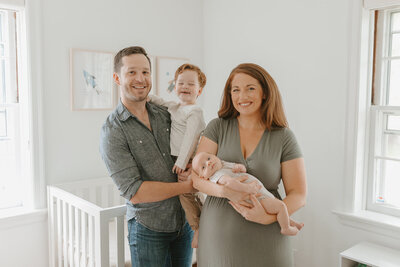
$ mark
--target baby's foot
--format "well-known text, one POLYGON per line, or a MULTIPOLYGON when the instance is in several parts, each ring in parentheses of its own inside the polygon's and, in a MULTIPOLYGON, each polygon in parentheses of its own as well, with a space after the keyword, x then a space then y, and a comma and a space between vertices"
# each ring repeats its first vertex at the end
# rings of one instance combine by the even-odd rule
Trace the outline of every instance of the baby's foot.
POLYGON ((290 220, 290 226, 296 227, 299 231, 300 230, 303 228, 304 224, 305 223, 299 223, 293 220, 290 220))
POLYGON ((195 230, 194 233, 191 245, 192 248, 198 248, 198 242, 199 230, 195 230))
POLYGON ((281 232, 281 234, 285 235, 292 236, 296 235, 299 231, 299 229, 293 226, 290 226, 284 229, 282 227, 281 232))

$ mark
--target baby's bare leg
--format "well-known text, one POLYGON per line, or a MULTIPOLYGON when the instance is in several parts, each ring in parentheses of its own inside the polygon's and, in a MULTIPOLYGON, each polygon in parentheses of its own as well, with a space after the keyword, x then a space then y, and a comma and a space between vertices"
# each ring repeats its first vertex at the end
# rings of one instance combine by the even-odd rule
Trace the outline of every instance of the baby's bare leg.
POLYGON ((218 181, 219 184, 222 184, 233 190, 238 191, 245 192, 251 194, 255 194, 261 189, 261 185, 257 182, 259 181, 254 181, 250 183, 245 183, 241 182, 236 178, 231 177, 226 175, 223 175, 218 181))
POLYGON ((278 199, 274 198, 270 198, 269 197, 265 198, 260 201, 266 212, 270 214, 276 214, 277 216, 277 220, 281 228, 281 233, 285 235, 295 235, 298 233, 299 229, 291 224, 289 215, 287 209, 286 204, 282 201, 278 199))

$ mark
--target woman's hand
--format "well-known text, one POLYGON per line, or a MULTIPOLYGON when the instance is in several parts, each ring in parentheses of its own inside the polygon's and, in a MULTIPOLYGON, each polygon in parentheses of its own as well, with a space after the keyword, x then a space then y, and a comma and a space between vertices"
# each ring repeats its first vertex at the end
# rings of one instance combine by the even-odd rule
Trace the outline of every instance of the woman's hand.
POLYGON ((255 195, 251 195, 250 198, 253 204, 252 207, 248 205, 244 205, 241 203, 239 203, 231 201, 229 202, 236 211, 243 216, 246 220, 261 224, 267 225, 272 223, 276 221, 276 216, 274 215, 267 214, 255 195))

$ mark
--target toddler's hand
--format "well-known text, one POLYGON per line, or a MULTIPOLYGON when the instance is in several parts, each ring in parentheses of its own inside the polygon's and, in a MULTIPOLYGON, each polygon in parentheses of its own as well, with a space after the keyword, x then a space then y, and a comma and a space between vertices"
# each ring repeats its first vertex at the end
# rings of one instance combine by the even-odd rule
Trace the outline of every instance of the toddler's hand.
POLYGON ((184 172, 184 170, 180 168, 176 165, 175 164, 172 170, 173 173, 180 174, 183 172, 184 172))

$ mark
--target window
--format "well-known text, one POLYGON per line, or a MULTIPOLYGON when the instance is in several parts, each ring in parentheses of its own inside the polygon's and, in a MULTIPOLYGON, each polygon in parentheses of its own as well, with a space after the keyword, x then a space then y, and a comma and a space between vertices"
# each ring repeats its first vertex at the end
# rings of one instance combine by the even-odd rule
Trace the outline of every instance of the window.
POLYGON ((370 144, 368 162, 368 180, 367 184, 366 209, 395 216, 400 216, 400 8, 389 8, 376 11, 372 11, 371 20, 373 20, 372 34, 373 38, 370 38, 371 46, 373 50, 371 74, 372 80, 371 85, 371 102, 369 115, 369 124, 367 144, 370 144))
POLYGON ((27 89, 23 80, 27 75, 23 73, 22 68, 24 61, 21 57, 21 16, 19 11, 15 11, 8 9, 0 9, 0 211, 7 208, 23 206, 27 193, 28 183, 27 178, 31 172, 29 166, 30 151, 28 143, 29 131, 29 123, 27 113, 29 100, 27 101, 28 94, 27 89))

